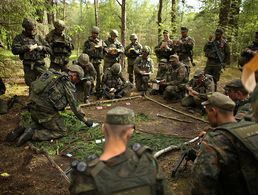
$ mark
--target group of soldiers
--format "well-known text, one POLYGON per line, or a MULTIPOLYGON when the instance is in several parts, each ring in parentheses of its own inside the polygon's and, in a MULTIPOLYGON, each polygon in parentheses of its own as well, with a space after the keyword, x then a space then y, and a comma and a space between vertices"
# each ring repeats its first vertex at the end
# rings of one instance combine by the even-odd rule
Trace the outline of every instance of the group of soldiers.
MULTIPOLYGON (((150 47, 140 45, 136 33, 130 36, 131 43, 124 49, 118 39, 118 34, 117 30, 112 30, 108 39, 104 41, 99 38, 100 28, 92 27, 91 34, 84 44, 83 53, 74 61, 72 66, 68 66, 69 58, 74 47, 70 38, 65 33, 65 23, 59 19, 54 23, 55 28, 44 39, 36 33, 36 26, 32 20, 24 19, 23 23, 24 31, 14 39, 12 47, 13 53, 19 56, 23 63, 25 81, 29 88, 29 101, 28 107, 33 121, 27 126, 21 123, 6 136, 5 141, 16 142, 19 147, 29 140, 49 140, 63 137, 67 132, 63 119, 59 112, 69 104, 76 117, 90 127, 94 124, 92 120, 87 118, 78 105, 77 100, 88 103, 90 95, 95 91, 99 98, 120 98, 124 96, 129 96, 135 82, 136 89, 145 93, 152 84, 151 94, 163 94, 165 99, 181 101, 182 105, 188 107, 200 106, 207 114, 208 120, 213 130, 202 135, 204 137, 193 168, 193 179, 192 194, 258 194, 258 156, 258 135, 257 131, 258 111, 258 86, 251 95, 246 89, 240 79, 232 80, 224 86, 224 94, 215 91, 221 71, 229 61, 230 51, 226 40, 221 29, 215 30, 215 38, 210 38, 204 49, 208 61, 204 70, 197 70, 189 81, 190 65, 194 66, 192 50, 195 42, 188 34, 188 30, 185 26, 181 28, 181 38, 177 41, 171 40, 168 31, 163 32, 164 39, 154 48, 158 61, 158 72, 155 80, 149 79, 154 69, 154 64, 150 57, 151 51, 150 47), (121 57, 125 54, 128 60, 128 82, 122 75, 121 57), (50 55, 50 69, 46 69, 44 59, 46 55, 50 55), (102 74, 102 59, 104 63, 102 74)), ((132 110, 124 107, 116 107, 107 112, 106 119, 102 127, 105 138, 104 150, 99 158, 90 156, 87 161, 75 161, 71 164, 72 170, 70 175, 71 183, 69 189, 71 194, 170 194, 163 175, 149 147, 135 144, 130 149, 127 144, 135 129, 135 115, 132 110)), ((255 47, 249 47, 242 53, 243 58, 248 53, 253 57, 256 52, 255 47)), ((254 44, 258 45, 258 32, 254 44)))

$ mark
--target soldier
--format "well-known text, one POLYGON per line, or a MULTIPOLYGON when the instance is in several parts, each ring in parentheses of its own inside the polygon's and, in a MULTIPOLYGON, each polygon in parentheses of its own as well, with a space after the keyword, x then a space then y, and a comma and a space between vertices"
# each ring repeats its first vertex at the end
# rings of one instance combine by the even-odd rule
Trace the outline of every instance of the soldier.
POLYGON ((104 49, 106 46, 106 45, 103 40, 100 39, 99 36, 100 29, 96 26, 93 26, 91 32, 91 36, 89 36, 88 40, 85 41, 84 46, 83 53, 85 53, 89 55, 91 63, 92 63, 97 73, 96 84, 96 92, 99 92, 100 90, 101 81, 102 69, 101 64, 102 60, 104 57, 104 49))
POLYGON ((234 79, 225 85, 224 90, 225 90, 225 94, 229 96, 235 103, 236 105, 234 111, 234 115, 237 121, 239 121, 243 119, 247 114, 251 112, 251 106, 248 92, 243 85, 241 80, 239 79, 234 79))
POLYGON ((107 46, 105 55, 104 60, 104 71, 108 68, 110 68, 113 64, 117 62, 120 63, 121 58, 123 53, 124 53, 124 49, 122 45, 118 40, 117 38, 118 36, 118 31, 113 29, 113 30, 110 31, 110 35, 106 41, 105 42, 106 46, 107 46))
POLYGON ((148 89, 148 83, 150 78, 150 74, 154 73, 153 72, 153 62, 151 58, 149 57, 151 50, 149 46, 144 46, 142 50, 142 55, 137 58, 134 63, 134 68, 136 87, 138 91, 141 91, 146 92, 148 89))
POLYGON ((196 70, 196 71, 193 78, 186 84, 186 89, 188 92, 188 96, 184 97, 181 102, 182 104, 182 106, 189 107, 195 107, 201 108, 201 103, 207 99, 207 95, 214 92, 215 90, 215 85, 213 79, 213 78, 211 75, 205 74, 203 70, 196 70))
POLYGON ((131 43, 125 48, 125 55, 127 56, 128 64, 127 72, 128 72, 129 81, 132 83, 134 83, 134 77, 133 79, 134 71, 134 62, 138 56, 140 56, 142 48, 142 45, 138 42, 138 38, 136 34, 132 34, 130 35, 130 39, 131 43))
POLYGON ((72 163, 71 182, 69 189, 71 195, 84 194, 150 194, 161 195, 169 193, 163 189, 165 189, 164 180, 157 163, 148 147, 140 145, 139 143, 133 145, 131 150, 127 145, 127 144, 135 129, 135 115, 132 110, 124 107, 115 107, 107 112, 105 123, 102 126, 102 131, 105 137, 105 141, 104 150, 100 157, 88 162, 80 162, 76 161, 72 163))
POLYGON ((55 20, 54 25, 55 29, 49 32, 46 36, 46 40, 49 44, 50 45, 52 50, 52 54, 50 55, 51 65, 50 63, 50 68, 52 68, 58 71, 60 71, 60 70, 65 72, 67 69, 67 65, 69 62, 69 58, 71 55, 71 53, 74 48, 71 38, 67 35, 65 33, 65 25, 64 21, 60 20, 55 20))
POLYGON ((169 65, 170 65, 166 76, 166 79, 160 82, 160 84, 165 90, 163 94, 164 99, 169 100, 174 100, 176 101, 182 99, 185 95, 185 84, 186 84, 188 80, 187 75, 188 77, 187 71, 185 67, 182 63, 179 62, 179 57, 175 54, 170 56, 169 65))
POLYGON ((76 61, 75 65, 79 65, 83 70, 84 72, 84 76, 78 84, 76 84, 76 90, 77 98, 80 102, 89 103, 89 98, 92 91, 94 87, 94 82, 96 78, 97 73, 92 63, 90 63, 89 58, 90 57, 86 54, 82 53, 79 57, 77 63, 76 61))
POLYGON ((190 61, 193 67, 194 65, 195 67, 195 63, 193 61, 193 50, 194 42, 195 42, 193 38, 189 36, 188 35, 188 28, 184 27, 181 27, 181 35, 182 35, 180 39, 176 43, 175 50, 177 54, 179 57, 180 62, 184 63, 185 64, 187 68, 188 74, 190 74, 190 61))
POLYGON ((258 194, 258 156, 257 158, 258 151, 257 147, 258 143, 258 136, 257 132, 258 124, 250 122, 241 122, 237 123, 234 117, 233 112, 235 104, 229 97, 215 91, 203 104, 207 113, 210 124, 214 129, 206 134, 202 142, 199 153, 195 161, 192 174, 193 178, 192 195, 213 194, 258 194))
POLYGON ((204 48, 205 56, 208 58, 207 61, 205 69, 205 73, 213 76, 214 78, 215 86, 215 90, 217 90, 217 82, 219 81, 221 72, 225 67, 226 64, 230 64, 230 50, 229 46, 226 41, 223 37, 223 30, 221 29, 216 29, 215 33, 215 37, 214 41, 212 36, 209 37, 209 41, 206 44, 204 48))
POLYGON ((163 33, 163 38, 164 38, 155 48, 155 53, 158 59, 159 62, 161 58, 162 59, 164 58, 168 60, 169 60, 170 55, 173 55, 175 53, 174 49, 173 42, 170 38, 169 36, 169 32, 166 30, 164 30, 163 33))
POLYGON ((124 96, 130 96, 133 86, 130 82, 126 81, 122 75, 121 69, 122 71, 121 65, 118 63, 116 63, 112 65, 112 67, 107 69, 103 77, 102 81, 103 93, 103 97, 110 99, 117 98, 121 98, 124 96))
POLYGON ((31 20, 26 18, 24 18, 22 25, 24 29, 24 31, 20 34, 15 37, 13 41, 12 47, 12 51, 14 55, 19 55, 19 58, 23 61, 23 65, 25 81, 26 85, 30 87, 31 83, 44 72, 45 68, 45 64, 44 59, 46 56, 46 54, 51 54, 52 52, 50 47, 48 44, 41 36, 37 35, 36 31, 36 27, 35 23, 31 20))
POLYGON ((26 128, 23 126, 18 126, 15 130, 11 132, 7 135, 6 140, 10 142, 15 141, 19 137, 17 144, 17 146, 20 146, 30 139, 39 141, 55 139, 64 136, 66 130, 63 119, 59 113, 59 111, 63 110, 69 104, 76 117, 83 122, 88 126, 92 126, 92 122, 86 118, 84 113, 80 111, 75 98, 73 94, 76 90, 74 84, 79 83, 84 75, 82 68, 77 65, 75 65, 68 68, 68 75, 64 73, 57 72, 52 69, 43 73, 39 78, 32 83, 31 88, 31 93, 29 97, 30 101, 28 107, 31 114, 32 119, 32 123, 26 128))

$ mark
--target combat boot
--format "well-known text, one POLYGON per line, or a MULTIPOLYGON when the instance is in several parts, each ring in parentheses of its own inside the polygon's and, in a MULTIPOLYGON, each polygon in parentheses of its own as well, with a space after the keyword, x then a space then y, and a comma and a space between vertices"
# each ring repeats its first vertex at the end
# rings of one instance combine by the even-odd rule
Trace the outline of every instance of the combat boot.
POLYGON ((7 134, 7 136, 6 136, 4 141, 8 142, 12 142, 16 140, 23 132, 24 134, 25 128, 21 126, 17 126, 14 130, 7 134))
POLYGON ((32 138, 34 130, 31 128, 26 128, 24 132, 20 137, 17 142, 16 146, 18 147, 22 145, 26 142, 32 138))

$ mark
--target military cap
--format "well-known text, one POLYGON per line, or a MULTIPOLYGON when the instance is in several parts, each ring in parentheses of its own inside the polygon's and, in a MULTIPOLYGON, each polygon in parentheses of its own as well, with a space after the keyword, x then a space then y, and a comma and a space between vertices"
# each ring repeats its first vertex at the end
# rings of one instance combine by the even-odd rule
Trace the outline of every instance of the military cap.
POLYGON ((57 29, 61 29, 61 30, 65 28, 65 22, 63 20, 59 20, 59 19, 54 22, 54 27, 57 29))
POLYGON ((168 34, 169 33, 168 30, 164 30, 163 33, 164 34, 168 34))
POLYGON ((150 53, 151 51, 150 47, 148 46, 144 46, 142 50, 142 52, 150 53))
POLYGON ((243 84, 242 83, 241 79, 235 79, 231 81, 225 85, 224 89, 230 88, 243 90, 244 91, 247 93, 248 93, 243 84))
POLYGON ((91 32, 94 33, 99 33, 100 31, 99 27, 95 26, 93 26, 91 32))
POLYGON ((68 70, 74 72, 76 72, 77 73, 80 80, 84 77, 84 72, 82 68, 78 65, 73 65, 69 67, 68 66, 68 70))
POLYGON ((188 28, 186 27, 181 27, 181 32, 188 32, 188 28))
POLYGON ((135 116, 134 111, 125 107, 115 107, 107 112, 106 116, 106 120, 105 122, 109 124, 116 125, 134 125, 135 123, 135 116))
POLYGON ((194 74, 194 77, 198 77, 203 74, 204 74, 204 71, 200 69, 197 69, 194 74))
POLYGON ((217 30, 216 28, 215 34, 220 34, 221 35, 225 32, 221 29, 219 27, 217 30))
POLYGON ((179 61, 179 56, 175 54, 174 55, 170 55, 169 59, 170 63, 172 61, 179 61))
POLYGON ((114 29, 113 28, 110 32, 110 36, 115 35, 117 38, 118 36, 118 31, 114 29))
POLYGON ((137 40, 138 38, 136 34, 134 33, 130 35, 130 40, 137 40))
POLYGON ((87 54, 83 53, 79 56, 78 61, 80 65, 85 65, 89 63, 89 56, 87 54))
POLYGON ((229 98, 230 97, 218 92, 215 92, 210 95, 208 95, 208 100, 204 102, 202 102, 202 104, 203 106, 208 105, 212 105, 218 108, 223 109, 229 111, 233 111, 235 106, 235 105, 234 101, 229 98))
POLYGON ((34 29, 36 26, 34 21, 30 19, 26 18, 24 18, 22 23, 22 27, 26 29, 34 29))

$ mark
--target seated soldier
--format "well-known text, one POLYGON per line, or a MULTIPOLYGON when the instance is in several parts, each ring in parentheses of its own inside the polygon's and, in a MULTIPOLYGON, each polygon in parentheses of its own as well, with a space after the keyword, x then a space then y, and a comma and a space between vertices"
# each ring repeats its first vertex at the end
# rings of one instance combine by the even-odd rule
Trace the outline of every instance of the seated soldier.
POLYGON ((64 136, 66 129, 63 119, 59 112, 65 109, 65 108, 69 103, 71 109, 78 119, 85 123, 88 126, 92 126, 92 121, 87 120, 84 113, 80 109, 77 104, 76 100, 73 95, 76 90, 74 84, 78 83, 83 76, 83 69, 79 66, 75 65, 68 68, 68 75, 64 73, 57 72, 52 69, 45 72, 36 80, 32 83, 31 88, 32 89, 29 97, 30 101, 28 107, 31 114, 32 122, 29 126, 25 128, 24 126, 20 125, 13 131, 8 134, 5 140, 9 142, 15 141, 19 137, 17 144, 17 146, 20 146, 30 139, 39 141, 55 139, 64 136))
POLYGON ((164 99, 171 100, 175 100, 175 101, 179 100, 185 96, 185 84, 186 84, 188 80, 187 78, 188 76, 187 71, 185 67, 182 63, 179 62, 179 59, 177 55, 171 55, 170 58, 169 63, 169 67, 167 72, 166 79, 160 82, 160 85, 164 87, 165 87, 164 94, 163 92, 164 99))
POLYGON ((92 91, 94 87, 94 81, 96 77, 97 73, 92 63, 89 62, 89 57, 88 55, 83 53, 83 54, 80 55, 77 62, 75 62, 75 64, 81 66, 84 72, 84 76, 78 84, 76 84, 76 90, 77 100, 81 101, 79 102, 89 103, 89 98, 92 91))
POLYGON ((224 88, 225 92, 225 94, 229 96, 235 103, 236 105, 234 111, 234 115, 237 121, 239 121, 243 119, 247 114, 251 112, 251 106, 248 92, 243 85, 241 80, 239 79, 235 79, 226 84, 224 88))
POLYGON ((150 76, 153 72, 153 62, 151 58, 149 56, 151 51, 149 46, 144 46, 142 50, 142 55, 137 58, 134 63, 134 67, 135 77, 136 87, 138 91, 141 91, 146 92, 148 89, 148 84, 150 77, 150 76))
POLYGON ((102 126, 102 131, 105 137, 105 141, 104 150, 100 157, 88 162, 80 162, 76 161, 72 163, 71 182, 69 189, 71 195, 88 194, 140 194, 145 195, 149 194, 162 195, 167 193, 164 189, 164 179, 161 174, 157 163, 148 147, 138 144, 134 144, 131 149, 126 145, 133 134, 135 127, 135 115, 132 110, 124 107, 115 107, 107 112, 105 123, 102 126))
POLYGON ((210 93, 213 93, 215 89, 215 85, 212 76, 204 73, 204 71, 200 70, 196 70, 196 71, 193 78, 186 84, 186 89, 188 93, 188 96, 184 97, 181 102, 182 104, 182 106, 189 107, 193 107, 198 106, 196 107, 201 108, 201 102, 205 101, 207 99, 207 95, 210 93))
POLYGON ((102 96, 105 98, 111 99, 116 98, 121 98, 124 96, 130 96, 133 86, 130 82, 126 81, 122 75, 121 69, 122 71, 121 65, 118 63, 114 63, 111 68, 107 68, 104 75, 103 74, 102 83, 102 96))

